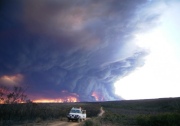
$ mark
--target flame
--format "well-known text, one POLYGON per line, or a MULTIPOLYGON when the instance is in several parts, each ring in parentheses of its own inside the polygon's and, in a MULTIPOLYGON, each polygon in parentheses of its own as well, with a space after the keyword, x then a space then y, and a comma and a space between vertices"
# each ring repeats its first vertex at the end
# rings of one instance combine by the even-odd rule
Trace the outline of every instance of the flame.
POLYGON ((98 96, 96 92, 93 92, 92 95, 95 99, 97 102, 98 100, 98 96))
POLYGON ((35 100, 33 100, 33 102, 38 103, 58 103, 73 102, 79 102, 78 96, 79 97, 77 94, 73 93, 69 93, 68 91, 64 90, 59 93, 61 94, 57 94, 61 96, 62 97, 54 99, 52 98, 39 98, 35 100))
POLYGON ((91 96, 93 96, 94 97, 96 101, 103 101, 104 99, 100 92, 98 92, 94 91, 91 96))
POLYGON ((69 96, 69 97, 62 99, 64 98, 54 99, 41 99, 33 100, 33 102, 38 103, 59 103, 72 102, 79 102, 79 100, 75 97, 73 97, 69 96))

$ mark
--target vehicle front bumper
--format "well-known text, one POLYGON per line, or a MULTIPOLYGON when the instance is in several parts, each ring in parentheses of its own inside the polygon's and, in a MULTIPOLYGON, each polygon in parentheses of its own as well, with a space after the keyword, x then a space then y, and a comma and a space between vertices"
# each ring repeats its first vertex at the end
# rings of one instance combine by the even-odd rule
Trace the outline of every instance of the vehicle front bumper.
POLYGON ((80 116, 78 115, 69 115, 68 113, 67 118, 70 120, 76 120, 80 119, 80 116))

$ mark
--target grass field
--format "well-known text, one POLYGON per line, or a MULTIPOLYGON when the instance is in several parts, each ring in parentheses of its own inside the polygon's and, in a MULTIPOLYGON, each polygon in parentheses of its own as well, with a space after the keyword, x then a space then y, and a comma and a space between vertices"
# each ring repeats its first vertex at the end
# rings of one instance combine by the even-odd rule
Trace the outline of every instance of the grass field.
POLYGON ((15 123, 28 122, 37 122, 45 120, 50 120, 57 119, 64 120, 64 119, 72 107, 82 107, 82 108, 87 110, 87 113, 88 117, 96 117, 98 114, 100 110, 99 109, 101 105, 98 103, 92 103, 88 102, 90 103, 37 103, 17 104, 6 104, 0 105, 0 126, 3 125, 8 126, 6 125, 11 125, 15 123))
POLYGON ((81 125, 86 126, 111 126, 167 126, 180 126, 180 98, 168 98, 166 99, 161 99, 141 100, 119 101, 100 102, 68 103, 46 103, 42 104, 38 103, 38 104, 34 103, 22 104, 8 104, 0 105, 0 125, 5 126, 11 125, 16 123, 29 122, 37 122, 45 120, 51 120, 55 119, 64 120, 71 107, 81 107, 87 110, 87 116, 92 119, 86 121, 81 125), (105 111, 104 115, 101 117, 96 117, 100 111, 101 105, 105 111))
POLYGON ((106 112, 103 118, 103 122, 119 125, 123 126, 123 125, 127 126, 130 125, 149 126, 179 126, 180 124, 180 98, 174 98, 170 99, 165 99, 145 100, 139 100, 115 102, 109 102, 103 103, 103 106, 106 112))

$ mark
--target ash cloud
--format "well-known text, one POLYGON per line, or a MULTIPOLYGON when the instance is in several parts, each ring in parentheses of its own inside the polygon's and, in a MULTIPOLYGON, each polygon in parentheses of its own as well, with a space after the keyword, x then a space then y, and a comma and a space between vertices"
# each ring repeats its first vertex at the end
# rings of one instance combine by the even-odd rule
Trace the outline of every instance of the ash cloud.
POLYGON ((15 0, 15 2, 10 1, 2 3, 0 11, 0 36, 1 40, 0 45, 0 76, 20 74, 24 77, 23 84, 29 85, 29 94, 43 94, 44 97, 51 97, 51 93, 44 93, 42 92, 54 91, 52 98, 56 97, 61 97, 62 91, 66 91, 70 93, 74 93, 78 95, 80 101, 94 101, 95 99, 92 95, 93 92, 98 92, 102 100, 115 100, 120 98, 114 94, 114 83, 118 78, 126 76, 138 67, 141 67, 144 63, 144 57, 147 53, 147 51, 138 47, 133 41, 133 35, 138 31, 147 29, 148 24, 151 26, 156 23, 156 18, 160 15, 157 13, 149 13, 145 15, 143 11, 151 5, 151 7, 153 3, 146 0, 127 0, 123 1, 119 0, 106 0, 102 1, 80 0, 73 0, 69 1, 65 0, 57 1, 59 0, 15 0), (146 28, 140 24, 147 24, 146 28))

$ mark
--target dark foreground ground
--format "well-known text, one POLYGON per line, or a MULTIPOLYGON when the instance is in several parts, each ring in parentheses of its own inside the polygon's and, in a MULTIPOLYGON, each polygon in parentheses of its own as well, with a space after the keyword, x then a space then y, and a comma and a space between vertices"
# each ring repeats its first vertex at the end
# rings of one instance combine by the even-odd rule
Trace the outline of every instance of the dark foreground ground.
MULTIPOLYGON (((160 99, 142 100, 120 101, 98 102, 70 103, 54 103, 42 104, 30 103, 26 104, 0 105, 0 126, 17 125, 32 123, 33 125, 45 122, 53 122, 53 120, 60 121, 66 121, 66 115, 72 107, 81 107, 87 110, 87 115, 90 119, 77 125, 92 126, 180 126, 180 98, 167 98, 165 99, 160 99), (100 111, 101 106, 106 112, 100 117, 97 116, 100 111)), ((45 123, 48 125, 49 123, 45 123)))

